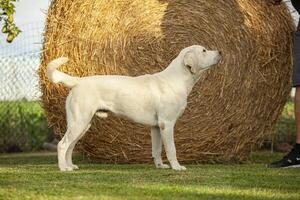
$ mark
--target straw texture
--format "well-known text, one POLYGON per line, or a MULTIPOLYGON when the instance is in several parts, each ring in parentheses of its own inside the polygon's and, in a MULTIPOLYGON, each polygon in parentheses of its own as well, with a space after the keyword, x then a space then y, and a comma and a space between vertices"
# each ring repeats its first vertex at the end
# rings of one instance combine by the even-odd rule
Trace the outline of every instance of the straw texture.
MULTIPOLYGON (((61 56, 68 56, 71 62, 59 69, 71 75, 86 76, 100 74, 138 75, 157 72, 165 68, 176 56, 182 48, 198 43, 210 49, 219 49, 224 55, 222 62, 204 76, 194 88, 189 98, 186 111, 176 124, 175 141, 179 160, 189 162, 204 162, 209 161, 218 162, 241 161, 247 158, 251 150, 262 142, 266 135, 272 133, 277 119, 287 99, 290 90, 292 33, 294 26, 290 15, 285 5, 277 7, 267 5, 263 0, 123 0, 53 0, 48 13, 41 67, 39 72, 41 88, 43 92, 42 101, 50 126, 54 127, 56 135, 61 138, 66 130, 65 111, 65 99, 69 91, 61 85, 53 85, 45 76, 45 66, 51 60, 61 56)), ((95 116, 90 129, 77 147, 79 151, 83 152, 94 161, 121 163, 151 162, 151 151, 150 128, 110 115, 105 121, 95 116)))

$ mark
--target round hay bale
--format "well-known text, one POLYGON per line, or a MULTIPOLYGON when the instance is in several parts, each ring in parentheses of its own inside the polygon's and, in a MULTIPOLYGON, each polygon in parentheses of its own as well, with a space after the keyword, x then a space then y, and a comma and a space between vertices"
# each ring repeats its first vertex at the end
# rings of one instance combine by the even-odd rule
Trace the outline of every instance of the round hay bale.
MULTIPOLYGON (((179 160, 189 162, 214 161, 240 161, 246 158, 254 147, 261 143, 264 137, 273 131, 277 119, 288 97, 290 89, 292 32, 294 27, 291 17, 285 5, 277 6, 268 6, 264 0, 228 0, 224 1, 212 0, 126 0, 122 1, 106 0, 53 0, 48 13, 42 62, 39 73, 41 86, 43 93, 42 100, 49 123, 54 129, 57 136, 61 138, 66 129, 65 112, 65 101, 68 91, 64 86, 50 83, 45 76, 45 66, 51 60, 61 56, 67 56, 71 61, 60 69, 72 75, 85 76, 100 74, 138 75, 157 72, 165 68, 176 56, 182 48, 198 43, 210 49, 220 49, 224 54, 222 62, 215 68, 207 72, 194 88, 188 100, 188 105, 184 114, 177 122, 175 132, 175 141, 179 160)), ((81 141, 78 149, 93 159, 104 162, 125 163, 146 162, 151 161, 151 151, 150 128, 110 115, 108 119, 101 119, 94 117, 91 128, 81 141)))

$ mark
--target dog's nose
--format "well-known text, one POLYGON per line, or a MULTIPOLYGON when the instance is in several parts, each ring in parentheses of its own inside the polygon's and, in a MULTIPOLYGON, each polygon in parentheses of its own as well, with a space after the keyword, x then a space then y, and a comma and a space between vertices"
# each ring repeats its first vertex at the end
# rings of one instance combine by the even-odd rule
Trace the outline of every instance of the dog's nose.
POLYGON ((219 54, 222 55, 222 53, 223 52, 219 51, 219 54))

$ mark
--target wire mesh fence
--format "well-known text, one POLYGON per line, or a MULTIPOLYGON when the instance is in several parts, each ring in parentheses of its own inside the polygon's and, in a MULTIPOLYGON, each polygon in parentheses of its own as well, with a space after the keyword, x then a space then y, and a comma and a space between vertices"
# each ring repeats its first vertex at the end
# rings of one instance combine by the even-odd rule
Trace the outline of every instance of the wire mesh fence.
MULTIPOLYGON (((33 23, 20 26, 23 35, 16 39, 12 44, 4 43, 0 43, 0 127, 0 152, 5 152, 28 151, 40 148, 43 143, 47 140, 51 131, 48 129, 45 117, 39 101, 41 94, 38 83, 38 76, 37 72, 40 64, 40 53, 42 45, 42 38, 43 24, 39 23, 33 23)), ((2 39, 1 41, 6 41, 2 39)))

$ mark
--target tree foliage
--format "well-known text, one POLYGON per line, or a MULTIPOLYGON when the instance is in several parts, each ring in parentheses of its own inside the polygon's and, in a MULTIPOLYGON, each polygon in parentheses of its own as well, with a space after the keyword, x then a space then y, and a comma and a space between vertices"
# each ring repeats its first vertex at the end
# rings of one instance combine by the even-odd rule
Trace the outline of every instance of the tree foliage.
POLYGON ((15 12, 15 7, 14 2, 18 1, 16 0, 0 0, 0 22, 3 22, 2 33, 7 34, 7 42, 12 42, 21 31, 16 25, 15 25, 13 16, 15 12))

